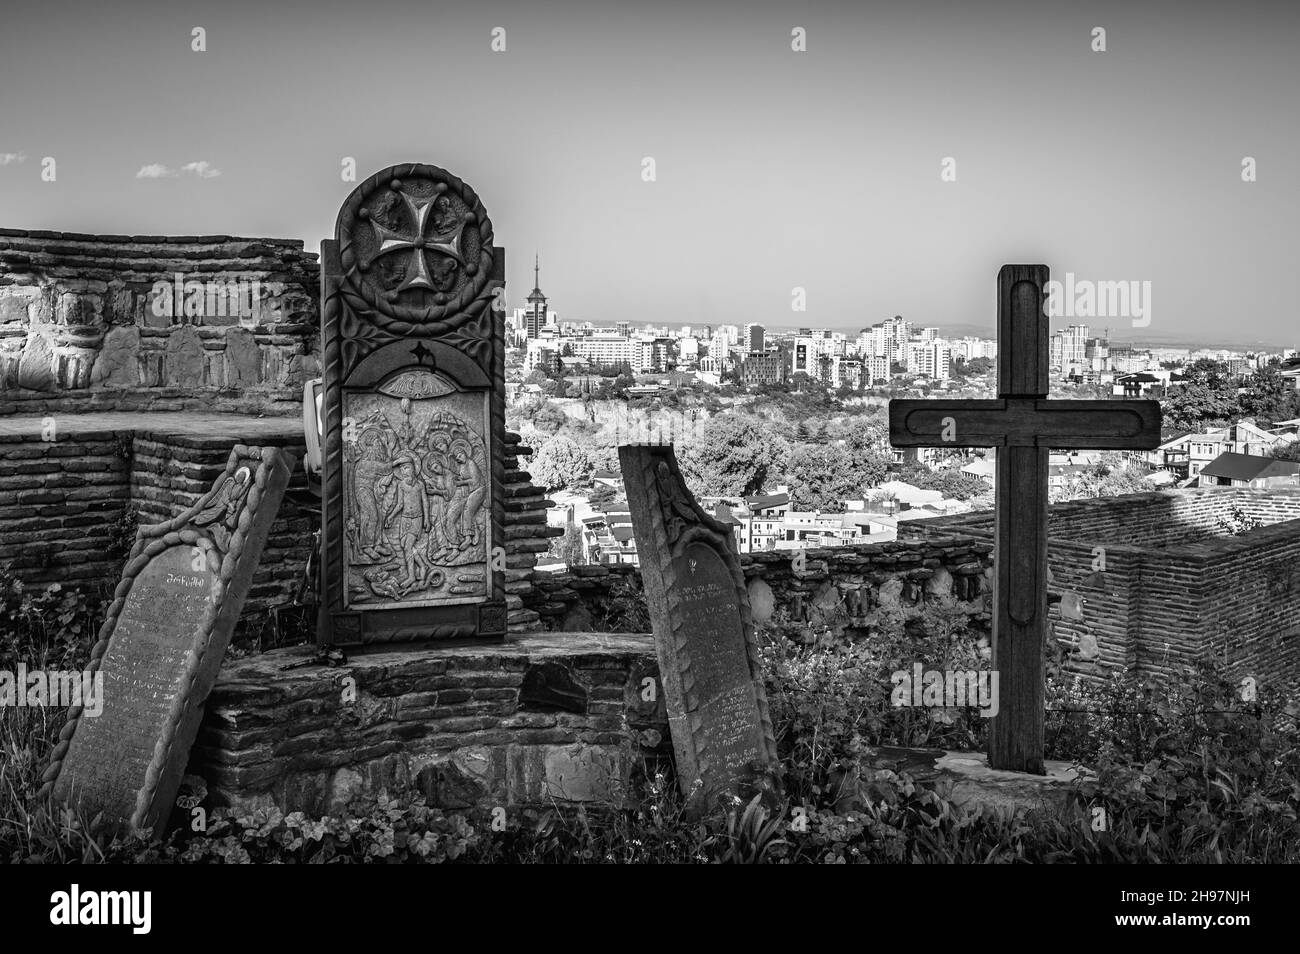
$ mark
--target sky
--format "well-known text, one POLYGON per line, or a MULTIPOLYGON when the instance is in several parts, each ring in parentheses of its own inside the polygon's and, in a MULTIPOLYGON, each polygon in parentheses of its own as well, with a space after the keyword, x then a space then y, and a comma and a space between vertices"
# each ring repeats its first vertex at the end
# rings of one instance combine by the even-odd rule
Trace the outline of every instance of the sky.
POLYGON ((0 39, 0 227, 107 233, 226 234, 298 238, 317 251, 353 185, 340 177, 345 158, 355 159, 359 181, 394 162, 427 161, 461 176, 479 192, 507 254, 509 304, 519 305, 532 287, 534 253, 541 254, 541 287, 564 320, 859 328, 898 314, 921 325, 993 327, 996 271, 1005 262, 1046 262, 1056 279, 1151 282, 1149 324, 1137 332, 1128 317, 1087 320, 1119 337, 1299 346, 1300 134, 1295 102, 1300 82, 1300 3, 1176 2, 707 2, 314 2, 6 3, 0 39), (1242 182, 1243 157, 1255 159, 1256 181, 1242 182), (1106 52, 1093 52, 1095 26, 1106 29, 1106 52), (806 30, 806 51, 791 50, 794 28, 806 30), (55 159, 55 182, 41 181, 44 158, 55 159), (505 51, 492 51, 493 28, 505 29, 505 51), (941 179, 945 158, 955 159, 955 182, 941 179), (205 30, 206 50, 192 50, 194 28, 205 30), (805 290, 806 311, 792 311, 796 287, 805 290), (644 158, 654 158, 655 181, 644 180, 644 158))

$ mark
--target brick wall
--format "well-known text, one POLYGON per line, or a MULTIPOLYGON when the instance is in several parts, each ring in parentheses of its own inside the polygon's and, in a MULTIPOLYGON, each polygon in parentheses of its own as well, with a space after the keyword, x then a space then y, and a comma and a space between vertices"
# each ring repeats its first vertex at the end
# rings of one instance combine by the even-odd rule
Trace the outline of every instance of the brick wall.
MULTIPOLYGON (((1124 666, 1151 673, 1164 673, 1203 657, 1216 656, 1235 674, 1270 680, 1293 680, 1300 671, 1300 491, 1286 489, 1202 488, 1053 504, 1049 513, 1049 592, 1064 599, 1051 610, 1053 633, 1069 651, 1067 669, 1090 677, 1124 666), (1240 536, 1228 535, 1218 524, 1234 507, 1265 525, 1240 536), (1064 611, 1066 597, 1076 597, 1082 611, 1068 616, 1064 611), (1088 637, 1096 641, 1097 654, 1088 659, 1080 649, 1088 637)), ((991 542, 992 514, 982 513, 901 524, 900 531, 916 542, 960 531, 991 542)))
POLYGON ((1187 548, 1189 558, 1194 558, 1201 568, 1202 599, 1200 629, 1205 649, 1226 658, 1237 672, 1274 684, 1284 682, 1293 685, 1300 668, 1300 520, 1293 520, 1256 530, 1242 536, 1204 542, 1187 548))
MULTIPOLYGON (((304 576, 318 518, 289 499, 306 491, 307 481, 301 462, 305 452, 299 419, 206 414, 105 413, 0 419, 0 566, 7 563, 25 584, 69 583, 106 595, 115 587, 135 532, 121 523, 129 508, 145 523, 161 522, 191 506, 223 471, 234 444, 284 447, 297 461, 287 496, 271 529, 244 611, 246 621, 291 600, 304 576)), ((524 603, 536 600, 532 578, 537 557, 562 530, 546 526, 546 511, 552 504, 519 466, 519 455, 531 452, 507 432, 505 478, 508 624, 513 633, 542 629, 538 612, 524 603)))
POLYGON ((506 643, 464 647, 432 646, 419 653, 388 652, 355 656, 343 667, 282 668, 303 658, 300 652, 279 650, 245 660, 228 660, 206 704, 203 723, 190 758, 189 772, 206 779, 212 803, 250 809, 276 804, 284 811, 337 812, 354 796, 404 788, 421 790, 433 805, 451 808, 586 802, 617 802, 644 759, 668 760, 671 750, 663 694, 648 702, 642 696, 642 680, 657 677, 653 640, 644 634, 531 634, 506 643), (350 678, 356 694, 344 697, 344 678, 350 678))
MULTIPOLYGON (((1300 491, 1210 488, 1065 503, 1051 507, 1049 542, 1053 634, 1068 651, 1067 669, 1093 678, 1123 666, 1156 673, 1211 653, 1256 678, 1293 678, 1300 670, 1300 491), (1239 537, 1223 536, 1216 519, 1234 506, 1269 525, 1239 537), (1080 612, 1066 613, 1067 596, 1080 612)), ((232 446, 240 442, 284 447, 302 457, 297 419, 152 414, 55 415, 58 440, 42 440, 42 418, 0 420, 0 557, 28 584, 61 581, 107 592, 116 584, 125 554, 120 521, 130 505, 147 521, 159 521, 191 504, 221 471, 232 446)), ((979 631, 987 631, 992 538, 991 516, 986 513, 902 523, 898 543, 804 551, 805 567, 796 573, 789 551, 748 555, 742 559, 758 619, 777 614, 854 638, 868 633, 871 615, 878 607, 916 607, 928 596, 953 595, 979 631)), ((529 453, 516 435, 506 435, 506 594, 511 632, 606 629, 617 584, 637 570, 585 566, 554 574, 535 570, 537 557, 562 530, 545 525, 548 501, 518 460, 529 453)), ((248 618, 289 600, 304 573, 316 519, 286 501, 272 529, 245 611, 248 618)), ((299 466, 290 490, 306 482, 299 466)))
MULTIPOLYGON (((1144 548, 1163 547, 1219 535, 1218 520, 1234 503, 1249 515, 1269 524, 1300 517, 1300 507, 1296 503, 1296 492, 1284 490, 1251 492, 1243 488, 1202 488, 1187 490, 1156 491, 1122 496, 1072 501, 1051 505, 1049 520, 1049 536, 1056 540, 1086 540, 1092 545, 1116 545, 1140 543, 1144 548)), ((992 528, 991 511, 977 514, 967 514, 931 521, 941 532, 973 528, 992 528)), ((921 525, 904 521, 899 533, 915 534, 921 525)))
MULTIPOLYGON (((133 453, 129 499, 144 523, 156 523, 170 518, 192 505, 210 489, 214 480, 224 471, 232 446, 241 441, 225 436, 207 437, 161 430, 137 431, 132 442, 133 453)), ((275 606, 289 602, 300 585, 313 542, 316 519, 286 496, 270 529, 258 567, 254 575, 243 613, 245 618, 261 615, 275 606)), ((292 426, 277 434, 259 434, 257 444, 282 448, 292 454, 296 463, 287 490, 288 494, 305 492, 307 481, 301 462, 306 451, 301 432, 292 426)))
POLYGON ((302 382, 318 374, 318 257, 293 240, 220 236, 121 236, 0 229, 0 414, 114 409, 293 410, 300 401, 302 382), (179 310, 174 289, 180 276, 179 310))
MULTIPOLYGON (((1300 673, 1300 491, 1204 488, 1054 504, 1049 516, 1049 624, 1065 655, 1065 670, 1091 680, 1121 668, 1161 674, 1211 654, 1227 663, 1231 672, 1266 680, 1293 679, 1300 673), (1217 520, 1235 507, 1266 525, 1241 536, 1225 535, 1217 520)), ((988 633, 993 517, 987 512, 899 524, 902 541, 804 552, 805 568, 796 574, 790 551, 741 555, 757 619, 777 613, 807 623, 810 635, 826 628, 852 639, 868 633, 871 612, 879 606, 918 607, 924 598, 952 595, 969 614, 976 633, 988 633)), ((561 572, 537 573, 528 603, 550 629, 580 629, 609 624, 614 595, 627 599, 622 583, 639 571, 625 567, 575 567, 561 572)))
POLYGON ((19 578, 30 585, 56 581, 95 590, 119 573, 127 553, 114 549, 114 526, 122 519, 129 497, 131 432, 102 430, 70 434, 59 443, 40 440, 39 436, 0 435, 0 565, 11 564, 19 578))

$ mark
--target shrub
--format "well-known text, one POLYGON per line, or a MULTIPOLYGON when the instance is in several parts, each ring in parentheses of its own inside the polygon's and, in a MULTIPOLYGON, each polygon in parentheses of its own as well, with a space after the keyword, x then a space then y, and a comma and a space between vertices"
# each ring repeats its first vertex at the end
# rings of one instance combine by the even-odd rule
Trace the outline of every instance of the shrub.
POLYGON ((594 631, 633 633, 646 633, 651 631, 651 623, 641 578, 639 573, 618 573, 614 577, 607 597, 596 604, 596 611, 593 615, 594 631))
POLYGON ((12 670, 20 660, 31 666, 50 669, 80 669, 84 667, 103 619, 103 601, 84 592, 55 582, 42 588, 27 586, 13 574, 10 565, 0 566, 0 669, 12 670))
MULTIPOLYGON (((1294 696, 1272 689, 1254 697, 1210 662, 1159 680, 1120 672, 1097 684, 1064 678, 1054 666, 1048 686, 1047 755, 1092 766, 1064 809, 1015 817, 961 807, 906 775, 873 768, 864 757, 875 745, 981 748, 986 723, 972 710, 918 710, 891 706, 892 673, 918 662, 933 668, 982 669, 988 643, 971 632, 958 607, 936 602, 917 611, 879 610, 867 618, 868 637, 851 643, 783 620, 760 633, 761 657, 783 769, 783 793, 689 804, 667 772, 647 767, 633 778, 627 805, 534 807, 514 812, 503 832, 484 811, 444 812, 400 791, 317 819, 298 812, 214 810, 204 832, 177 831, 160 841, 108 833, 98 821, 36 801, 41 771, 64 719, 60 711, 40 708, 0 708, 0 859, 54 862, 301 863, 1106 863, 1300 862, 1300 761, 1294 696)), ((10 638, 9 652, 31 649, 33 618, 57 627, 63 591, 14 596, 6 589, 6 632, 27 626, 22 644, 10 638)), ((638 576, 620 577, 606 623, 619 615, 633 631, 647 628, 638 576)))

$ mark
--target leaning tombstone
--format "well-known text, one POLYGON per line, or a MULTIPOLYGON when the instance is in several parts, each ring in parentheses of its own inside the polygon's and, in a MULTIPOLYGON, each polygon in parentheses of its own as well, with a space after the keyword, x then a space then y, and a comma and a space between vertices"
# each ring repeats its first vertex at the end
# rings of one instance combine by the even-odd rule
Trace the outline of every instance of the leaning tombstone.
POLYGON ((140 528, 91 656, 88 671, 103 680, 94 713, 83 706, 72 707, 42 780, 41 796, 82 810, 89 818, 100 814, 109 825, 158 834, 168 820, 202 716, 203 708, 238 620, 269 531, 292 472, 294 458, 281 450, 237 445, 211 489, 196 504, 170 521, 140 528))
POLYGON ((437 166, 409 163, 389 167, 358 185, 339 211, 335 240, 322 243, 323 464, 322 600, 317 639, 324 645, 366 645, 468 637, 503 637, 507 627, 504 536, 504 314, 500 307, 505 251, 492 245, 493 228, 482 202, 467 183, 437 166))
POLYGON ((748 595, 732 530, 702 510, 683 482, 671 445, 632 444, 620 446, 619 452, 668 713, 679 782, 684 794, 710 798, 722 792, 751 797, 757 791, 774 790, 778 784, 775 738, 760 669, 748 595))

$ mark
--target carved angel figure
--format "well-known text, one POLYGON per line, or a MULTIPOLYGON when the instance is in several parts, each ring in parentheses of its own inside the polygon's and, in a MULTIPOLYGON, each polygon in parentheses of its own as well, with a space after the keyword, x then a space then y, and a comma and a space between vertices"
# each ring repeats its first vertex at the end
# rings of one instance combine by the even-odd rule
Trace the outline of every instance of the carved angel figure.
POLYGON ((232 475, 223 478, 209 504, 191 520, 194 525, 205 528, 221 551, 228 550, 230 536, 238 526, 238 516, 251 485, 251 472, 249 467, 243 465, 232 475))

